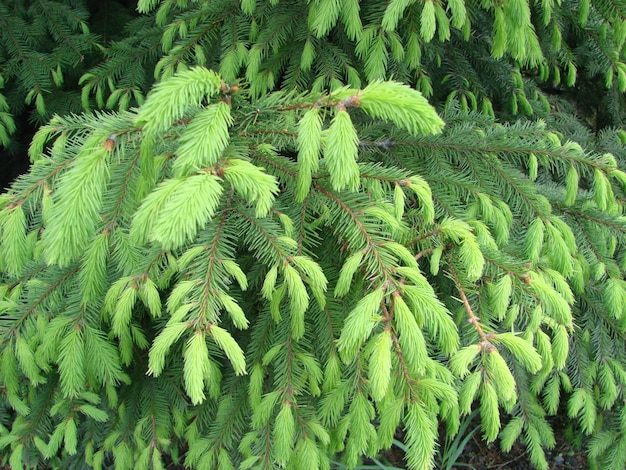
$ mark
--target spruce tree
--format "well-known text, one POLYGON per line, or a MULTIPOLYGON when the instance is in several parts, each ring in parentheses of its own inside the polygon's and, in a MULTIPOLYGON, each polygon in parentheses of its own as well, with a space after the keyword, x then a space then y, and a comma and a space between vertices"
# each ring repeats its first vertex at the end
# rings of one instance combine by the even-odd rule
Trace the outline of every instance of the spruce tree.
MULTIPOLYGON (((626 4, 606 1, 482 2, 315 0, 230 1, 141 0, 126 37, 106 44, 103 60, 81 76, 83 114, 57 114, 37 131, 28 150, 33 166, 0 197, 0 456, 12 468, 164 468, 167 461, 199 469, 329 469, 339 462, 350 468, 390 447, 402 428, 408 469, 432 469, 441 440, 455 436, 462 422, 477 409, 484 444, 497 440, 505 452, 521 439, 537 469, 548 469, 545 451, 556 443, 549 416, 566 414, 595 468, 626 468, 626 331, 624 130, 626 4)), ((7 144, 12 127, 10 102, 0 97, 0 144, 7 144)), ((17 70, 29 62, 4 44, 0 57, 17 70)), ((13 91, 19 74, 4 64, 0 70, 13 91)), ((25 97, 43 103, 46 97, 30 82, 25 97)), ((51 35, 62 49, 70 36, 51 35)), ((82 9, 80 2, 50 2, 82 9)), ((7 24, 3 39, 18 26, 7 24)))

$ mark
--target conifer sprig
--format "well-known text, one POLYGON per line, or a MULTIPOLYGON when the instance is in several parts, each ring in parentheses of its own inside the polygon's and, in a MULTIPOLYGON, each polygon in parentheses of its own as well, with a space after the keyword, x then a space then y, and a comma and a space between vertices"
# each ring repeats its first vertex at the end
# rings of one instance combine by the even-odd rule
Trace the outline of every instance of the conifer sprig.
POLYGON ((594 0, 576 6, 516 0, 502 4, 394 0, 386 4, 353 0, 205 2, 143 1, 124 38, 90 35, 82 2, 42 1, 26 12, 15 2, 0 6, 0 63, 5 63, 0 101, 0 145, 12 145, 13 122, 25 102, 39 113, 52 109, 61 112, 37 132, 28 152, 34 166, 0 197, 0 391, 9 414, 0 415, 0 461, 15 468, 115 465, 119 469, 163 467, 167 461, 195 468, 329 468, 335 458, 351 469, 390 446, 402 427, 408 467, 428 469, 436 465, 438 441, 456 435, 465 416, 479 415, 484 442, 498 439, 505 452, 521 439, 534 466, 548 469, 545 451, 556 443, 548 417, 566 408, 571 425, 588 435, 589 458, 596 467, 623 468, 626 431, 620 405, 626 385, 623 302, 626 298, 623 202, 625 198, 623 111, 625 85, 623 8, 594 0), (69 84, 82 73, 82 107, 107 107, 117 111, 66 115, 80 99, 69 84))

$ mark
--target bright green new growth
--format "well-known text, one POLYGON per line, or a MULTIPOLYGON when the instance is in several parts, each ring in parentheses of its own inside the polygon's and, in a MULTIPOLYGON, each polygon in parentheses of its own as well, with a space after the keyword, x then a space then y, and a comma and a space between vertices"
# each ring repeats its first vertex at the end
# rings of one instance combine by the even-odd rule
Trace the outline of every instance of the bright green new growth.
MULTIPOLYGON (((183 118, 185 114, 201 104, 203 100, 208 99, 218 93, 222 83, 220 77, 214 72, 201 67, 195 67, 188 70, 184 70, 175 77, 157 84, 150 96, 137 114, 135 122, 143 126, 147 136, 156 136, 166 130, 177 120, 183 118)), ((203 114, 196 116, 199 128, 203 125, 210 125, 215 121, 228 121, 228 110, 218 103, 213 107, 208 107, 203 114)), ((216 129, 214 133, 219 141, 223 138, 223 133, 216 129)), ((181 142, 186 143, 184 137, 181 142)))
POLYGON ((176 151, 177 158, 174 167, 178 176, 183 176, 192 173, 197 169, 214 165, 217 161, 228 144, 229 139, 228 128, 232 123, 229 106, 223 102, 219 102, 208 107, 196 115, 187 127, 180 139, 181 144, 176 151))
POLYGON ((169 179, 159 185, 144 201, 138 210, 131 229, 131 237, 139 243, 149 240, 160 243, 166 250, 177 248, 195 237, 200 224, 204 225, 214 214, 220 201, 223 190, 219 178, 209 172, 202 174, 179 178, 169 179))
POLYGON ((341 190, 347 188, 354 192, 358 189, 360 182, 358 165, 356 161, 358 156, 358 136, 347 111, 344 109, 337 112, 330 125, 328 131, 326 146, 324 153, 324 161, 331 176, 331 185, 334 190, 341 190))
MULTIPOLYGON (((306 469, 353 468, 390 447, 401 427, 409 469, 434 468, 440 443, 460 432, 462 420, 478 414, 483 439, 508 451, 521 440, 536 468, 548 469, 545 451, 555 445, 549 417, 565 410, 574 431, 584 432, 590 461, 600 469, 626 467, 624 308, 626 297, 624 133, 611 127, 621 124, 626 10, 597 1, 480 3, 393 0, 387 3, 350 0, 203 2, 140 0, 137 31, 106 49, 106 60, 83 76, 82 103, 119 109, 112 112, 56 116, 34 136, 29 153, 34 165, 0 199, 0 390, 6 412, 0 416, 0 461, 12 467, 162 468, 170 462, 191 468, 306 469), (564 101, 572 83, 612 85, 604 92, 612 104, 593 113, 594 133, 574 116, 589 104, 564 101), (156 82, 148 93, 144 68, 154 69, 156 82)), ((0 146, 9 142, 19 86, 0 96, 0 146)), ((25 94, 41 111, 47 105, 47 71, 36 70, 25 94)), ((0 20, 11 32, 26 23, 0 4, 0 20)), ((81 50, 77 22, 58 36, 81 50)), ((6 76, 15 82, 20 64, 8 53, 6 76)), ((50 75, 60 88, 64 61, 50 75)))

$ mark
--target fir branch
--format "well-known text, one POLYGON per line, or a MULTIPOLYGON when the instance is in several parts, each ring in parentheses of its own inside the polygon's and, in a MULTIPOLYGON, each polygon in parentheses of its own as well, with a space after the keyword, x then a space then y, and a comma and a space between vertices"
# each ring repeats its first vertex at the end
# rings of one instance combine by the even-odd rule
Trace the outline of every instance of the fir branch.
POLYGON ((449 272, 455 284, 468 317, 468 323, 472 325, 481 340, 480 346, 488 352, 490 352, 495 349, 490 340, 490 335, 486 334, 480 323, 480 318, 476 316, 470 304, 464 289, 461 285, 460 280, 453 266, 452 261, 447 254, 449 272))

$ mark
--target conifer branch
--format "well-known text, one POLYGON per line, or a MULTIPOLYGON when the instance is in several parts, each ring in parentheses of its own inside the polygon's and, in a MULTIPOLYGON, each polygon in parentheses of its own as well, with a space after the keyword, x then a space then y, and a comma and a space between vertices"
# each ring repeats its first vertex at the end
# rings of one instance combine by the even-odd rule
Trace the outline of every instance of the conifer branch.
POLYGON ((19 331, 32 314, 36 314, 39 306, 47 300, 50 295, 55 294, 57 289, 66 282, 79 271, 80 266, 76 266, 70 269, 69 269, 53 283, 39 296, 29 305, 27 307, 19 318, 15 320, 14 324, 3 332, 4 342, 5 342, 19 331))
POLYGON ((314 186, 318 191, 336 204, 343 212, 347 214, 358 229, 365 243, 365 248, 367 252, 372 253, 379 268, 379 272, 383 274, 384 278, 383 288, 385 289, 396 283, 390 271, 385 264, 378 250, 379 242, 375 241, 370 233, 364 226, 358 215, 342 200, 336 195, 318 183, 315 183, 314 186))
POLYGON ((626 379, 624 340, 625 160, 623 123, 626 68, 622 58, 624 10, 604 0, 582 1, 575 12, 565 4, 512 0, 501 5, 394 1, 382 6, 368 0, 174 2, 139 0, 140 18, 121 7, 109 21, 122 26, 114 32, 80 0, 38 0, 25 10, 18 2, 0 6, 0 142, 18 154, 28 115, 33 122, 49 112, 56 116, 36 134, 28 152, 33 165, 0 199, 0 392, 7 414, 0 428, 0 460, 12 467, 39 465, 146 468, 177 460, 190 468, 327 468, 335 458, 350 469, 389 446, 402 426, 408 468, 426 470, 440 464, 436 438, 455 435, 462 417, 477 408, 484 441, 498 439, 505 450, 522 440, 531 465, 548 468, 545 452, 556 440, 548 416, 566 408, 569 422, 591 436, 584 444, 593 467, 625 468, 623 402, 626 379), (459 324, 449 309, 457 296, 469 326, 459 324), (81 106, 121 110, 78 114, 81 106), (90 31, 105 31, 105 47, 90 31))
POLYGON ((39 190, 43 186, 44 186, 58 174, 74 163, 75 159, 72 158, 60 163, 56 166, 48 173, 43 177, 38 179, 36 182, 26 189, 16 194, 15 193, 11 195, 11 199, 16 202, 12 203, 14 204, 23 205, 29 196, 39 190))
MULTIPOLYGON (((393 302, 388 310, 386 305, 382 304, 381 308, 384 313, 384 323, 386 323, 385 328, 390 332, 394 347, 395 352, 397 356, 405 382, 409 389, 412 401, 416 400, 416 394, 413 388, 416 383, 416 381, 410 377, 409 370, 404 359, 402 348, 399 342, 398 337, 392 327, 392 325, 394 314, 394 305, 393 302)), ((401 294, 397 291, 393 291, 392 297, 395 299, 401 294)))
POLYGON ((480 346, 488 352, 490 352, 495 349, 490 340, 490 335, 486 334, 480 324, 480 318, 476 316, 471 306, 464 289, 450 259, 449 255, 445 255, 448 261, 448 269, 454 283, 459 294, 468 317, 468 323, 470 323, 479 336, 481 341, 480 346))
POLYGON ((216 227, 214 236, 211 247, 206 247, 208 254, 208 261, 205 267, 206 271, 200 303, 199 309, 200 315, 196 321, 202 326, 209 322, 214 322, 215 318, 205 318, 206 313, 210 311, 209 306, 210 300, 215 294, 214 278, 217 274, 215 267, 219 263, 218 252, 218 247, 222 240, 221 238, 224 230, 224 226, 228 220, 228 217, 231 213, 231 204, 233 193, 231 192, 225 207, 218 220, 214 220, 216 227))

